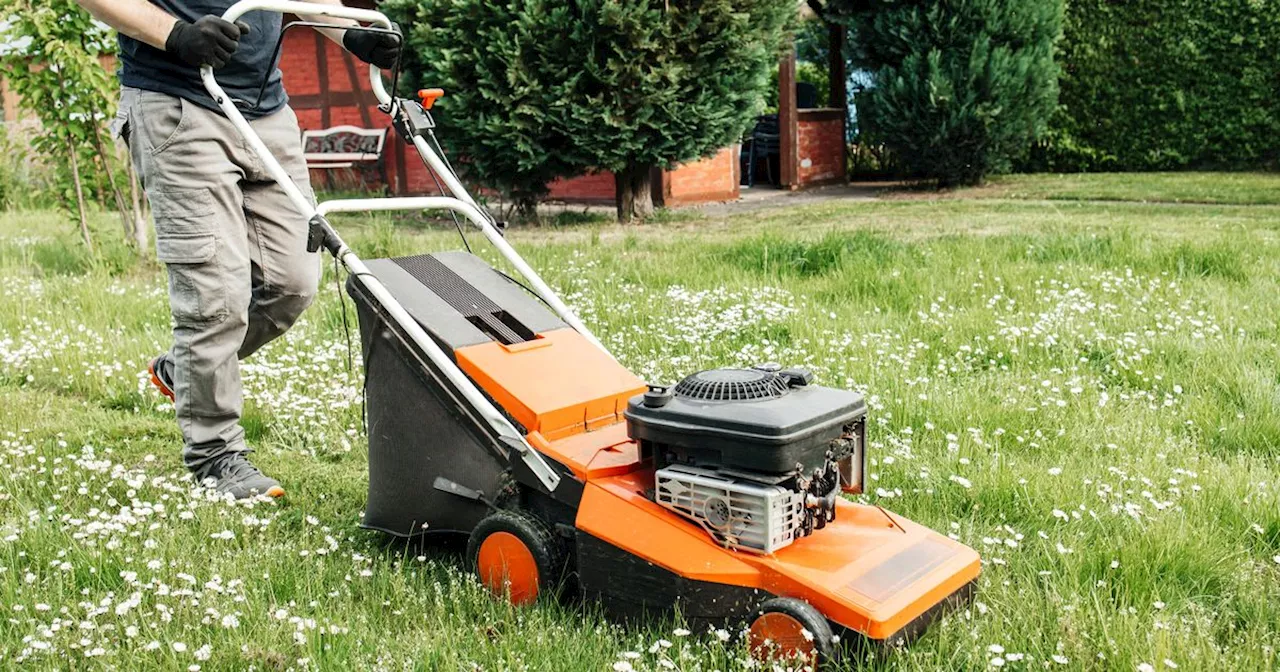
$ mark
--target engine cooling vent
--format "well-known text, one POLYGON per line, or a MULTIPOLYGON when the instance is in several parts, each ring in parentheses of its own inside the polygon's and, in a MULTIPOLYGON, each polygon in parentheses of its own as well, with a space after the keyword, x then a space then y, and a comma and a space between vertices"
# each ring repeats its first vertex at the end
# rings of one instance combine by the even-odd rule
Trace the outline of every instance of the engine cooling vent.
POLYGON ((743 401, 776 398, 786 395, 789 389, 786 379, 774 372, 751 369, 715 369, 695 373, 685 378, 675 386, 674 395, 686 398, 710 401, 743 401))
POLYGON ((671 466, 655 472, 655 501, 660 505, 698 523, 718 542, 728 548, 757 553, 769 554, 792 543, 796 538, 805 534, 802 525, 805 513, 804 495, 779 486, 759 484, 728 479, 706 470, 683 466, 671 466))

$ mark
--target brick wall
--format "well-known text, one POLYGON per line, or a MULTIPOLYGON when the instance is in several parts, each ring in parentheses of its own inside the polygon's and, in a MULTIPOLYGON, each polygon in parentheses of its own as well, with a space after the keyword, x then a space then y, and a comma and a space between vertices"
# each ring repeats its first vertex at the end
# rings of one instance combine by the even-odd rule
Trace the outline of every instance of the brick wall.
POLYGON ((739 197, 740 170, 738 145, 731 145, 710 158, 678 166, 671 171, 664 172, 662 179, 662 203, 667 206, 735 200, 739 197))
MULTIPOLYGON (((284 84, 303 130, 317 130, 340 125, 351 125, 364 128, 389 128, 389 116, 379 111, 369 83, 368 66, 348 54, 336 44, 313 30, 297 27, 287 34, 281 56, 284 84)), ((438 193, 418 155, 390 130, 384 153, 388 181, 393 193, 404 194, 438 193)), ((359 184, 359 177, 345 171, 314 171, 311 179, 317 187, 350 187, 359 184)), ((367 175, 368 187, 375 189, 380 185, 372 183, 382 178, 372 175, 367 175)))
POLYGON ((613 173, 605 171, 591 173, 577 177, 558 179, 547 185, 550 191, 549 196, 551 200, 598 204, 608 204, 612 205, 615 201, 615 186, 613 173))
MULTIPOLYGON (((736 200, 739 196, 739 179, 738 146, 734 145, 709 158, 678 166, 670 171, 663 171, 655 188, 654 199, 659 204, 669 206, 736 200)), ((602 171, 572 178, 558 180, 549 185, 551 199, 577 202, 613 204, 615 199, 614 175, 610 172, 602 171)))
MULTIPOLYGON (((308 28, 294 28, 286 36, 280 59, 284 83, 302 130, 318 130, 340 125, 351 125, 363 128, 389 128, 389 117, 378 110, 369 83, 367 66, 352 57, 330 40, 308 28)), ((710 158, 683 165, 664 173, 655 188, 655 200, 668 206, 738 199, 739 179, 738 148, 735 144, 710 158)), ((432 194, 439 193, 417 153, 390 130, 385 150, 387 179, 393 194, 432 194)), ((551 199, 587 203, 612 204, 616 195, 612 173, 600 172, 553 182, 549 187, 551 199)), ((357 175, 343 171, 314 171, 311 182, 318 188, 356 187, 360 183, 357 175)), ((0 81, 5 119, 11 121, 17 117, 18 100, 0 81)), ((377 190, 380 176, 369 174, 365 186, 377 190)), ((105 68, 114 70, 115 58, 107 57, 102 61, 105 68)))
POLYGON ((843 110, 831 115, 829 110, 800 110, 798 122, 798 179, 800 188, 827 183, 841 182, 845 180, 845 155, 843 110))

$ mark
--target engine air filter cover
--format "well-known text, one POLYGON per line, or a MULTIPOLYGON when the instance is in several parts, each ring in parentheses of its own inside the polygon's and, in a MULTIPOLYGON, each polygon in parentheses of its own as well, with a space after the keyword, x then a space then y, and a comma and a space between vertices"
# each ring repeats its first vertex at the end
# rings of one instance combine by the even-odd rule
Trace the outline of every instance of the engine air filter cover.
POLYGON ((688 376, 675 386, 675 392, 677 396, 693 399, 709 401, 746 401, 781 397, 787 394, 789 387, 786 379, 775 372, 756 369, 717 369, 698 372, 688 376))

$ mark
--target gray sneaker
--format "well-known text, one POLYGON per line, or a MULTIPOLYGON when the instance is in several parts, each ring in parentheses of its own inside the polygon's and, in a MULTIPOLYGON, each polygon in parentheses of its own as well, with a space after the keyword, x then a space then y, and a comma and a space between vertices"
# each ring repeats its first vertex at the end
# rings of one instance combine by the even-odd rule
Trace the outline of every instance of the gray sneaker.
POLYGON ((280 498, 286 493, 279 482, 265 475, 247 459, 245 452, 231 452, 208 461, 192 473, 199 484, 207 484, 209 478, 214 479, 212 486, 218 493, 230 493, 235 499, 244 499, 260 495, 264 495, 274 498, 280 498))

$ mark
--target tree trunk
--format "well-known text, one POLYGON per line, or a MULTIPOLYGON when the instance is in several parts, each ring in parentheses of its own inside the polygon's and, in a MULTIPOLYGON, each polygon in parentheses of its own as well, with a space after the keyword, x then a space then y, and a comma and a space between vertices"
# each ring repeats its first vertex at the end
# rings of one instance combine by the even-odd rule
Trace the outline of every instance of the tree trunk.
POLYGON ((133 224, 134 242, 140 256, 148 256, 149 248, 149 226, 147 217, 143 210, 143 205, 140 195, 140 186, 130 157, 126 157, 124 162, 127 172, 134 225, 133 224))
POLYGON ((123 196, 116 182, 110 159, 101 140, 99 129, 95 126, 93 130, 93 138, 96 152, 103 166, 107 181, 120 217, 126 243, 133 246, 136 241, 134 229, 134 222, 129 209, 126 207, 123 196))
POLYGON ((87 221, 86 207, 76 151, 72 137, 67 135, 67 146, 77 204, 77 208, 82 239, 90 253, 94 253, 87 221))
POLYGON ((630 223, 635 219, 643 220, 653 215, 654 209, 652 194, 651 165, 633 165, 615 173, 615 192, 618 223, 630 223))

